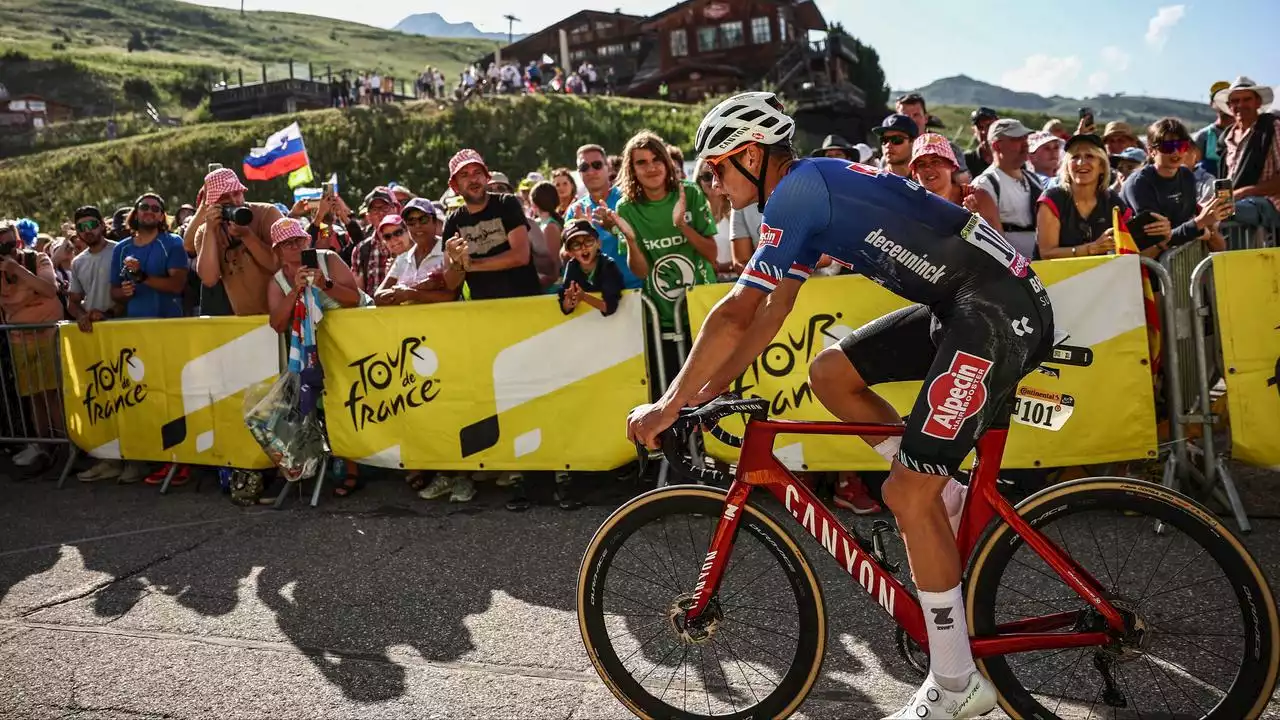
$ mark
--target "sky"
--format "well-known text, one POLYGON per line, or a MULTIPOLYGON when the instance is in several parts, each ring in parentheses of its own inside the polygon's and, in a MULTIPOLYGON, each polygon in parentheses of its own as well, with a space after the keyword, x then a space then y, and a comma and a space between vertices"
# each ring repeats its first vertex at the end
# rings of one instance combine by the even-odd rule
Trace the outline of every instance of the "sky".
MULTIPOLYGON (((1081 98, 1101 93, 1145 95, 1206 102, 1210 84, 1244 75, 1263 85, 1280 85, 1280 45, 1275 28, 1280 28, 1280 1, 1266 0, 1193 0, 1177 3, 1166 0, 1072 0, 1068 4, 1001 0, 898 0, 892 4, 867 0, 816 0, 829 23, 839 22, 853 35, 876 48, 892 89, 913 89, 945 76, 961 74, 1016 90, 1081 98)), ((390 27, 410 13, 438 12, 450 22, 471 21, 484 31, 507 31, 506 13, 522 18, 514 31, 532 32, 583 9, 614 10, 646 16, 671 6, 677 0, 608 0, 596 4, 575 0, 488 0, 462 12, 455 0, 407 0, 369 5, 348 0, 244 0, 246 9, 290 11, 390 27)), ((198 4, 238 9, 242 0, 193 0, 198 4)))

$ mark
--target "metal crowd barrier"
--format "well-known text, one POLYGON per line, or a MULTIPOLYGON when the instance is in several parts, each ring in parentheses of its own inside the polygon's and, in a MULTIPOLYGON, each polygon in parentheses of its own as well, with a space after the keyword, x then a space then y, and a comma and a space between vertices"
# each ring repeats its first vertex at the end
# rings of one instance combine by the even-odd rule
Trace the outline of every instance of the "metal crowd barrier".
MULTIPOLYGON (((72 468, 78 452, 67 435, 63 409, 63 383, 56 323, 0 325, 0 406, 4 407, 0 420, 0 443, 19 444, 40 449, 66 447, 68 452, 59 477, 58 487, 62 487, 72 468)), ((41 469, 48 469, 56 460, 52 461, 41 469)))
POLYGON ((1165 465, 1161 482, 1170 489, 1179 490, 1187 483, 1195 483, 1231 510, 1242 532, 1251 532, 1251 525, 1234 484, 1221 459, 1214 456, 1212 432, 1215 419, 1211 412, 1211 388, 1221 376, 1220 351, 1213 353, 1214 364, 1210 364, 1207 342, 1219 349, 1220 335, 1214 322, 1212 336, 1207 335, 1205 326, 1212 318, 1200 288, 1212 259, 1203 242, 1193 242, 1164 253, 1157 262, 1145 257, 1140 262, 1159 278, 1164 345, 1164 390, 1170 427, 1172 449, 1165 465), (1202 449, 1188 439, 1187 425, 1202 425, 1202 449), (1193 455, 1202 456, 1203 466, 1198 465, 1193 455), (1187 358, 1195 358, 1195 363, 1186 363, 1187 358))
POLYGON ((1256 249, 1267 247, 1276 247, 1279 230, 1244 225, 1227 221, 1221 224, 1220 229, 1226 240, 1228 250, 1256 249))

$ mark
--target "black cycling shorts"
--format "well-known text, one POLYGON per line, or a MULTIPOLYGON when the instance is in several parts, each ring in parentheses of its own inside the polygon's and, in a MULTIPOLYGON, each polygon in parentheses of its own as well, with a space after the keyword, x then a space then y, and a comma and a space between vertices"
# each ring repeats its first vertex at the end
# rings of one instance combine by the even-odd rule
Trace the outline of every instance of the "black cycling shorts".
POLYGON ((1009 277, 984 286, 951 303, 930 307, 915 305, 895 311, 863 326, 838 344, 868 386, 887 382, 925 381, 910 414, 898 458, 905 466, 918 472, 946 476, 954 475, 983 432, 998 421, 1019 381, 1049 357, 1053 342, 1053 314, 1047 294, 1031 269, 1025 278, 1009 277))

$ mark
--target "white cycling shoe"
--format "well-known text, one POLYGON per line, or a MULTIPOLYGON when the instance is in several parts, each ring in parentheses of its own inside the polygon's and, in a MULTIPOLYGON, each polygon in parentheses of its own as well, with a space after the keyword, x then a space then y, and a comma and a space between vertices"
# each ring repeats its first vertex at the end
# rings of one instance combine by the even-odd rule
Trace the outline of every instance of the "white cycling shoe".
POLYGON ((956 720, 975 718, 992 712, 997 704, 997 693, 989 681, 980 672, 975 672, 970 676, 968 684, 963 691, 955 692, 946 689, 937 684, 931 673, 909 703, 896 713, 888 716, 883 720, 933 720, 937 719, 956 720))

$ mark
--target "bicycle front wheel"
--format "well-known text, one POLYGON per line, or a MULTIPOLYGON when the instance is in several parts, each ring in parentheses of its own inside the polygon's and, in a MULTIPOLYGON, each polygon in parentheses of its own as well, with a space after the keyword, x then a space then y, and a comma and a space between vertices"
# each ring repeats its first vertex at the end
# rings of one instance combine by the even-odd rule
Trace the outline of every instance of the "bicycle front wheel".
POLYGON ((579 576, 578 617, 584 644, 597 672, 616 697, 640 718, 773 718, 789 716, 802 703, 818 677, 825 647, 826 627, 825 608, 817 580, 801 548, 767 515, 753 506, 743 507, 731 558, 719 588, 707 611, 711 620, 703 633, 689 633, 682 623, 725 503, 725 490, 698 486, 672 486, 641 495, 620 508, 601 526, 585 553, 579 576))
MULTIPOLYGON (((1152 484, 1124 478, 1088 478, 1047 489, 1019 504, 1018 513, 1096 579, 1111 602, 1129 618, 1134 630, 1106 646, 1039 651, 983 659, 979 663, 1000 692, 1002 705, 1013 719, 1059 717, 1065 720, 1167 718, 1234 720, 1259 717, 1270 700, 1280 665, 1277 613, 1272 593, 1260 569, 1235 536, 1212 514, 1184 496, 1152 484), (1163 523, 1163 533, 1153 531, 1158 521, 1163 523)), ((996 635, 1001 624, 1054 615, 1067 619, 1064 632, 1106 631, 1105 622, 1008 525, 993 526, 971 558, 966 605, 974 635, 996 635)))

